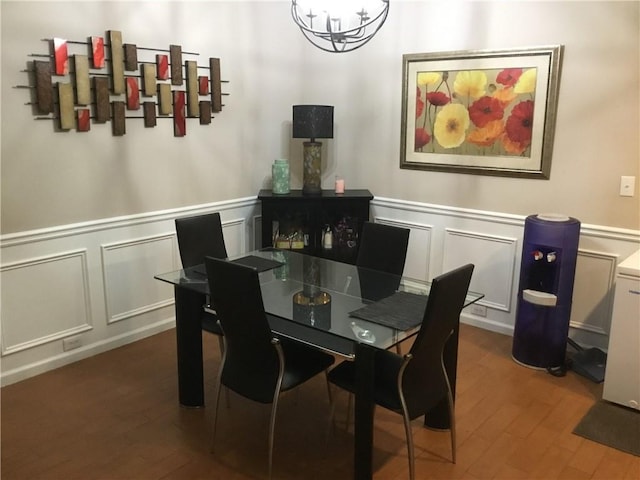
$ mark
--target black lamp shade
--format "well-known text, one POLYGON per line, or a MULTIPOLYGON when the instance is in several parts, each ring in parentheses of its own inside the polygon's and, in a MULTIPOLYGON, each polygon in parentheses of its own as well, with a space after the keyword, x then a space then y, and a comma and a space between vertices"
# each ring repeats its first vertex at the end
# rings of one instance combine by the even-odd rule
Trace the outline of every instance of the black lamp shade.
POLYGON ((333 115, 334 107, 321 105, 293 105, 293 138, 307 138, 311 139, 320 138, 333 138, 333 115))

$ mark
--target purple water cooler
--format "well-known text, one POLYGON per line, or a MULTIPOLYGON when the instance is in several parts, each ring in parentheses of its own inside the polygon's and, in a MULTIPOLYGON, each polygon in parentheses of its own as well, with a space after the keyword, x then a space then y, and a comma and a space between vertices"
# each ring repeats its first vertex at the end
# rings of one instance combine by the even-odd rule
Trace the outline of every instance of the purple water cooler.
POLYGON ((557 214, 528 215, 525 222, 524 236, 516 317, 513 340, 512 357, 518 363, 529 367, 542 369, 562 367, 565 362, 565 358, 580 230, 580 223, 577 219, 557 214))

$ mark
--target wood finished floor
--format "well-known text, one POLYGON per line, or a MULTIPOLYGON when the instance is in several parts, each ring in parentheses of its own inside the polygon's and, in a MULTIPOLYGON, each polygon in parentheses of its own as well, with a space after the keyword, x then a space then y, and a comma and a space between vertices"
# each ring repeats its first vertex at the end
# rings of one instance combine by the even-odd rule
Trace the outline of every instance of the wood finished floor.
MULTIPOLYGON (((179 408, 176 387, 175 334, 172 330, 1 389, 1 476, 2 480, 61 479, 212 479, 237 480, 266 478, 267 464, 266 453, 269 406, 257 405, 231 393, 228 407, 222 403, 215 454, 210 453, 211 419, 215 395, 214 381, 219 361, 218 343, 211 334, 204 337, 207 407, 200 409, 179 408)), ((640 479, 640 459, 571 434, 574 427, 601 394, 601 387, 571 372, 563 379, 517 365, 510 357, 511 338, 465 325, 461 327, 457 402, 458 462, 451 464, 448 433, 422 429, 420 419, 414 422, 417 479, 640 479)), ((337 424, 327 443, 325 433, 330 421, 325 379, 321 376, 282 398, 277 422, 274 467, 274 479, 351 479, 352 431, 345 430, 347 395, 340 391, 337 395, 337 424)), ((374 479, 389 480, 409 478, 402 418, 379 408, 376 412, 374 436, 374 479)))

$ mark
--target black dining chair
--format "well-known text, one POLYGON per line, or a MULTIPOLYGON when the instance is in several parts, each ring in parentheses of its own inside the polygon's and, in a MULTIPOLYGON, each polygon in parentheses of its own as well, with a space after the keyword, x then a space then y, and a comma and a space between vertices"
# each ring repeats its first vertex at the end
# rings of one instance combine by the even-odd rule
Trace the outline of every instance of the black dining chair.
POLYGON ((370 222, 364 222, 356 262, 360 284, 362 298, 373 301, 377 301, 394 293, 398 288, 405 265, 410 229, 370 222))
MULTIPOLYGON (((187 268, 204 264, 205 257, 209 256, 223 259, 228 257, 224 240, 220 214, 217 212, 180 218, 175 219, 175 224, 179 250, 183 268, 187 268)), ((221 352, 223 348, 222 333, 217 316, 213 311, 209 301, 207 301, 200 320, 203 330, 218 336, 221 352)))
POLYGON ((335 362, 333 356, 298 342, 285 338, 279 338, 272 333, 263 304, 258 271, 254 268, 207 256, 205 261, 212 300, 218 313, 223 333, 224 349, 217 382, 217 398, 213 421, 212 452, 215 440, 221 385, 248 399, 265 404, 271 404, 271 409, 268 444, 268 461, 269 479, 272 471, 275 422, 279 396, 283 392, 290 390, 329 368, 335 362))
MULTIPOLYGON (((423 318, 418 334, 408 353, 402 356, 388 350, 375 350, 373 403, 403 416, 407 444, 410 476, 411 480, 415 479, 414 449, 410 421, 424 415, 446 397, 449 410, 452 456, 453 464, 456 460, 456 446, 454 400, 452 389, 444 364, 443 354, 446 342, 459 324, 460 313, 464 305, 474 267, 474 264, 468 264, 438 276, 433 280, 423 318)), ((328 375, 329 381, 352 394, 356 391, 356 371, 354 362, 345 361, 331 370, 328 375)), ((332 418, 335 405, 335 401, 332 405, 332 418)))
POLYGON ((366 221, 363 225, 358 252, 356 259, 356 266, 385 272, 400 276, 402 275, 405 265, 410 229, 366 221))
MULTIPOLYGON (((361 294, 362 299, 373 301, 381 300, 396 292, 399 286, 404 269, 410 233, 410 229, 366 221, 364 223, 360 239, 360 244, 356 261, 361 294)), ((401 353, 400 342, 396 346, 397 353, 401 353)))

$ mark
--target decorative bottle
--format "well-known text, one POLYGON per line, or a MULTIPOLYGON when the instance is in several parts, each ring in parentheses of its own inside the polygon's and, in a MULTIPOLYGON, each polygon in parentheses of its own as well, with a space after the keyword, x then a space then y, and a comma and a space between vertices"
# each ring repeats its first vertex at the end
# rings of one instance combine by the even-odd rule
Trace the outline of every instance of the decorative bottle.
POLYGON ((276 159, 272 166, 272 192, 275 194, 288 194, 290 191, 290 170, 288 160, 284 159, 276 159))

